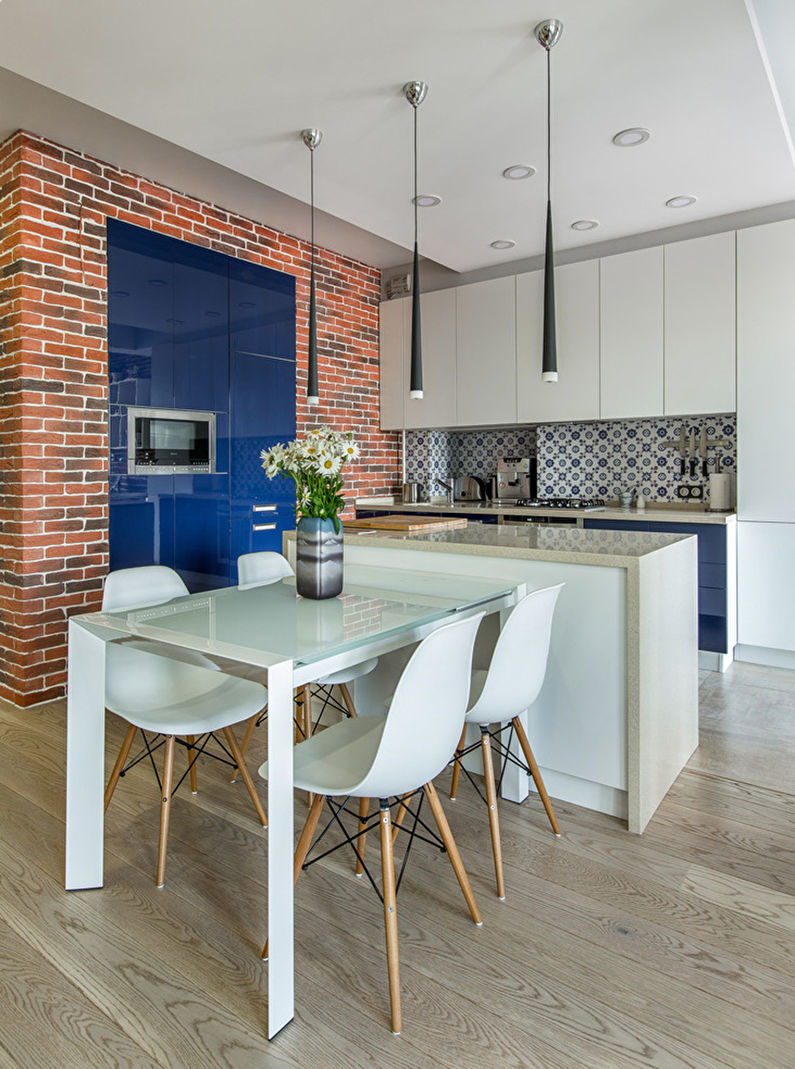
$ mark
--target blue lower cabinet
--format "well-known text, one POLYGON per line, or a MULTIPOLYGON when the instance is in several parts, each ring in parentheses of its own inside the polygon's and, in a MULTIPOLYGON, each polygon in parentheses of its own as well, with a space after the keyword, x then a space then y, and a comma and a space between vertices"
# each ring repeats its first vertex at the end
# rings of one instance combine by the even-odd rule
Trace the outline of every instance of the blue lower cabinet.
POLYGON ((191 592, 218 588, 230 584, 230 543, 228 475, 176 475, 174 479, 174 567, 182 577, 191 592))
POLYGON ((235 585, 238 581, 237 568, 237 558, 244 553, 268 551, 282 553, 282 533, 295 529, 295 510, 293 505, 262 503, 243 511, 239 506, 234 507, 231 529, 232 557, 230 571, 230 582, 235 585))
POLYGON ((608 520, 585 518, 583 520, 583 527, 589 529, 619 530, 642 531, 648 531, 650 527, 649 522, 638 521, 608 520))
POLYGON ((174 562, 174 478, 170 476, 124 476, 110 476, 109 545, 110 570, 154 564, 161 564, 171 567, 174 562))

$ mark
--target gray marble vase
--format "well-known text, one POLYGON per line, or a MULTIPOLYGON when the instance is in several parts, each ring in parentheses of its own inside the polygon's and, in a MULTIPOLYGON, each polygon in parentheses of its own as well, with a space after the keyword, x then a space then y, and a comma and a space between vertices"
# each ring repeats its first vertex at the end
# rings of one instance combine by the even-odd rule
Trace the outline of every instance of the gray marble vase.
POLYGON ((301 517, 297 522, 296 545, 296 589, 298 594, 306 598, 323 599, 336 597, 343 588, 343 536, 342 529, 337 533, 332 520, 312 517, 301 517))

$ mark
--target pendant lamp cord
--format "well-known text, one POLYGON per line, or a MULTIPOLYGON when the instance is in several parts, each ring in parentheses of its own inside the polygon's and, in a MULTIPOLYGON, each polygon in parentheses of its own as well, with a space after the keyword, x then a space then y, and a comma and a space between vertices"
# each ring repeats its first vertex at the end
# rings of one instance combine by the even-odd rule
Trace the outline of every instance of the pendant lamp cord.
POLYGON ((418 191, 418 121, 417 115, 418 107, 414 105, 414 127, 413 131, 414 145, 414 232, 415 246, 418 241, 418 205, 417 201, 418 191))
POLYGON ((311 273, 314 277, 315 259, 314 215, 314 150, 310 150, 310 192, 311 214, 310 232, 311 242, 311 273))
POLYGON ((550 59, 551 49, 546 49, 547 67, 547 200, 551 203, 551 88, 550 59))

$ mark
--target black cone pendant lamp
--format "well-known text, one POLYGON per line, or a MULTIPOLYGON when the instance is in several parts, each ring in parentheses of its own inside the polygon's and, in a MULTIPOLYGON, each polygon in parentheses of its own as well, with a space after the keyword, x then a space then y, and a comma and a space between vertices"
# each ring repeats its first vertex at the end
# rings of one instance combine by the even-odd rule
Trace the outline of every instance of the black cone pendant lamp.
POLYGON ((407 100, 412 106, 414 113, 413 139, 414 181, 414 240, 412 294, 411 361, 410 372, 410 399, 423 399, 422 359, 418 241, 418 161, 417 110, 427 95, 428 85, 421 81, 410 81, 403 86, 403 92, 407 100))
POLYGON ((563 26, 562 21, 555 19, 547 19, 538 24, 533 31, 537 40, 546 52, 547 82, 547 190, 543 317, 542 382, 558 382, 556 342, 556 328, 554 282, 554 262, 551 199, 551 99, 550 52, 561 37, 563 26))
POLYGON ((317 353, 316 296, 315 287, 315 250, 314 227, 314 151, 322 140, 322 131, 318 129, 303 129, 301 133, 302 140, 310 151, 311 256, 310 279, 310 299, 309 303, 307 405, 312 406, 319 404, 317 353))

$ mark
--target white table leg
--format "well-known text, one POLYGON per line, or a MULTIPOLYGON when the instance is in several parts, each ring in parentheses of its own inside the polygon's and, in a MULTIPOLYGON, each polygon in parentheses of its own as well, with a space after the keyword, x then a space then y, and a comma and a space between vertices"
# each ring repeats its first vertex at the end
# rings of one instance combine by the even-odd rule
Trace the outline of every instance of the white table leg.
MULTIPOLYGON (((517 767, 514 763, 509 761, 505 770, 500 793, 502 798, 518 803, 524 802, 529 793, 529 775, 521 768, 517 767)), ((510 752, 519 760, 524 763, 525 759, 514 732, 510 746, 510 752)), ((527 711, 520 715, 521 721, 527 732, 527 711)), ((509 725, 503 733, 503 740, 507 742, 511 730, 509 725)))
POLYGON ((293 814, 293 664, 287 661, 268 668, 268 895, 267 924, 269 948, 268 975, 268 1037, 272 1038, 294 1017, 294 918, 293 855, 294 851, 293 814))
POLYGON ((103 801, 105 721, 105 642, 74 620, 69 620, 68 667, 66 800, 66 847, 65 886, 67 890, 102 887, 103 882, 103 842, 104 824, 103 801))

